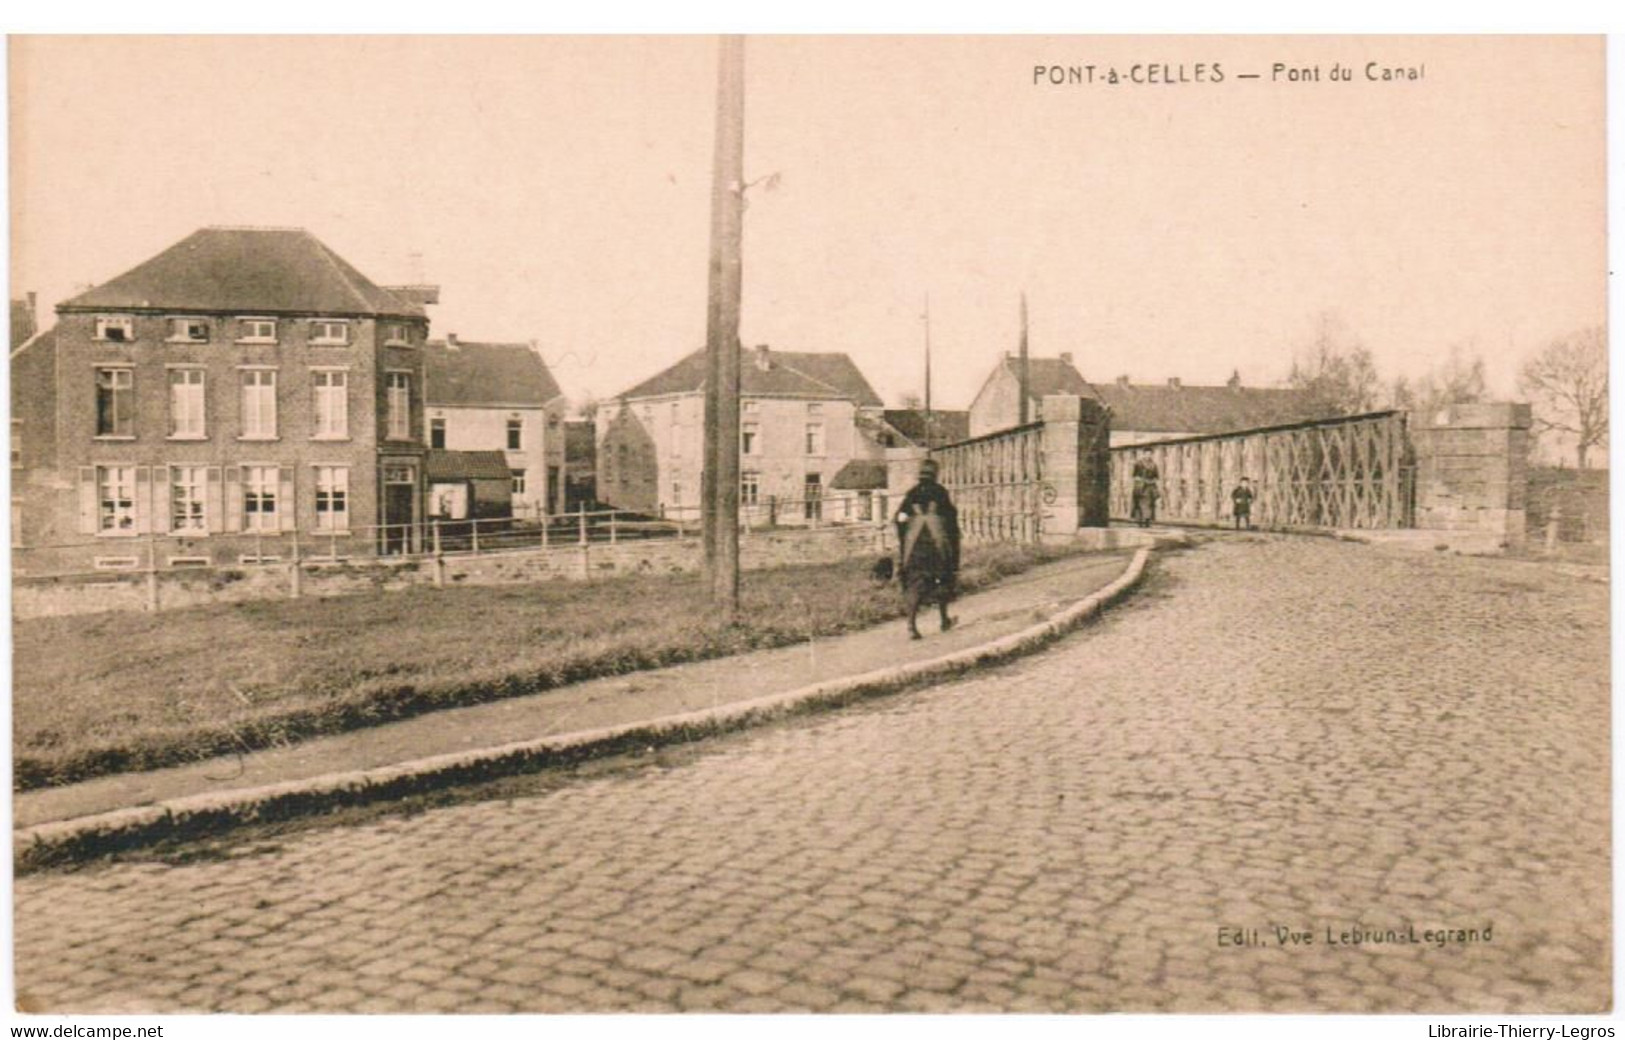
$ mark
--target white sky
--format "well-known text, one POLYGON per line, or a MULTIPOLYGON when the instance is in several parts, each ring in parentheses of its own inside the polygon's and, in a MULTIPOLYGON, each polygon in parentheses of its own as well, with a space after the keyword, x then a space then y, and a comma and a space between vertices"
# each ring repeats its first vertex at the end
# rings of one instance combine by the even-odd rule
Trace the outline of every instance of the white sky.
MULTIPOLYGON (((1373 349, 1383 376, 1422 374, 1455 343, 1477 343, 1498 390, 1509 393, 1518 360, 1552 336, 1605 319, 1603 48, 1600 38, 752 37, 747 47, 747 177, 781 174, 777 192, 752 191, 746 219, 744 342, 850 353, 888 401, 920 388, 921 300, 930 293, 938 406, 964 407, 1001 351, 1016 347, 1019 292, 1029 293, 1033 352, 1072 351, 1087 378, 1221 382, 1237 367, 1248 384, 1277 382, 1321 311, 1332 310, 1373 349), (1221 63, 1222 85, 1034 87, 1034 64, 1221 63), (1355 65, 1355 83, 1271 84, 1275 62, 1355 65), (1368 60, 1427 67, 1420 83, 1363 83, 1368 60)), ((36 289, 46 309, 87 284, 106 281, 207 223, 306 226, 381 285, 424 277, 443 286, 433 330, 474 339, 538 339, 568 395, 611 395, 703 343, 715 42, 709 37, 30 38, 12 38, 12 295, 36 289)))

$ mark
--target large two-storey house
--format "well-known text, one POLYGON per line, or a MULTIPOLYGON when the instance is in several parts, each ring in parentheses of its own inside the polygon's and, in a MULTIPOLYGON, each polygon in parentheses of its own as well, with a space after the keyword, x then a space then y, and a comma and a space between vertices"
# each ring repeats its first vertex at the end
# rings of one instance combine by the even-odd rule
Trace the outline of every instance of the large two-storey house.
POLYGON ((50 396, 54 417, 54 494, 44 520, 24 529, 42 545, 75 543, 88 564, 105 568, 144 566, 154 557, 159 567, 289 559, 300 539, 302 555, 360 556, 414 548, 423 509, 425 303, 436 302, 432 286, 392 290, 377 286, 307 231, 297 229, 207 228, 193 234, 138 266, 57 306, 48 381, 13 391, 50 396))

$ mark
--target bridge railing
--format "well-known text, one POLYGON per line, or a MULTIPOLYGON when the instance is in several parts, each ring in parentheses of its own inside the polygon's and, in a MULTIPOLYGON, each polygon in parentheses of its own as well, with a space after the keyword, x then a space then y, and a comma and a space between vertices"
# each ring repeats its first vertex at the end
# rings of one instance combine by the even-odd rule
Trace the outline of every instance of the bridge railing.
POLYGON ((1044 464, 1043 423, 1031 423, 938 448, 931 453, 941 466, 938 478, 951 495, 959 515, 962 538, 968 541, 1006 541, 1029 542, 1038 540, 1042 533, 1044 464))
POLYGON ((1244 431, 1112 447, 1110 509, 1113 519, 1131 518, 1134 462, 1148 453, 1158 469, 1158 520, 1220 524, 1232 520, 1232 493, 1246 475, 1254 493, 1250 516, 1254 526, 1375 529, 1415 527, 1414 458, 1408 439, 1405 412, 1389 411, 1244 431))

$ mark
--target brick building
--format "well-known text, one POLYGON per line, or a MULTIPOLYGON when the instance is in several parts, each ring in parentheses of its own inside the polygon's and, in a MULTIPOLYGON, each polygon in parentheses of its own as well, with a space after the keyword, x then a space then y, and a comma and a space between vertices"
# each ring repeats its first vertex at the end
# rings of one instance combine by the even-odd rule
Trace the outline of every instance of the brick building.
POLYGON ((90 543, 70 559, 99 567, 143 566, 152 550, 160 567, 289 558, 298 537, 303 555, 368 555, 411 548, 423 510, 423 351, 428 325, 423 304, 436 301, 430 287, 389 290, 374 284, 309 233, 298 229, 206 228, 132 269, 57 306, 52 380, 13 390, 50 397, 55 417, 54 494, 38 534, 41 544, 90 543))
MULTIPOLYGON (((783 352, 759 346, 741 358, 741 506, 748 516, 765 516, 772 504, 774 518, 787 523, 839 518, 824 501, 835 477, 854 458, 882 458, 884 449, 865 429, 880 423, 883 403, 848 355, 841 353, 783 352), (790 503, 789 509, 777 510, 778 503, 790 503)), ((693 520, 700 516, 703 441, 705 354, 702 349, 596 408, 598 497, 616 508, 693 520)))
MULTIPOLYGON (((1029 422, 1042 419, 1042 399, 1047 395, 1069 395, 1095 399, 1111 410, 1111 444, 1117 445, 1228 432, 1326 417, 1306 390, 1244 387, 1237 373, 1223 386, 1190 386, 1175 378, 1159 384, 1134 384, 1124 375, 1109 383, 1091 383, 1075 368, 1070 352, 1054 358, 1030 358, 1028 364, 1029 422)), ((968 433, 975 437, 1019 424, 1019 361, 1007 353, 992 371, 970 407, 968 433)))
POLYGON ((451 334, 443 341, 431 341, 425 353, 427 438, 430 449, 454 452, 502 452, 510 472, 513 515, 534 517, 563 510, 565 445, 563 422, 565 401, 560 389, 534 345, 522 343, 481 343, 464 341, 451 334))

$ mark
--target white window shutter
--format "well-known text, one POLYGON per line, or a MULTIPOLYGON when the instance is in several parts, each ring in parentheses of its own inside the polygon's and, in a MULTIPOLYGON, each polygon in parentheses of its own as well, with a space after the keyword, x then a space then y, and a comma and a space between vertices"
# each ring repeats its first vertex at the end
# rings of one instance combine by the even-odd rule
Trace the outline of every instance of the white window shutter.
POLYGON ((225 530, 225 508, 222 490, 222 472, 220 467, 208 467, 207 474, 206 507, 206 525, 209 532, 218 533, 225 530))
POLYGON ((151 529, 151 467, 135 467, 135 481, 133 507, 134 517, 134 530, 136 534, 148 534, 151 529))
POLYGON ((98 493, 96 482, 96 466, 79 467, 79 531, 83 534, 97 534, 99 530, 98 493))
POLYGON ((243 496, 240 467, 230 466, 224 469, 225 531, 236 532, 243 530, 243 496))
POLYGON ((282 531, 294 531, 296 527, 294 468, 290 466, 279 467, 279 485, 278 504, 279 526, 282 531))
POLYGON ((169 466, 160 466, 153 469, 154 480, 151 491, 152 515, 151 529, 157 534, 167 534, 171 532, 172 509, 171 504, 172 489, 171 470, 169 466))

